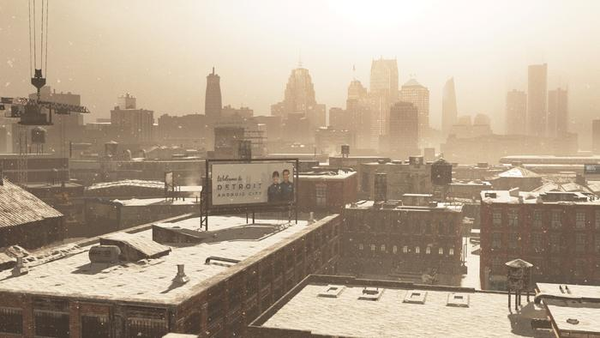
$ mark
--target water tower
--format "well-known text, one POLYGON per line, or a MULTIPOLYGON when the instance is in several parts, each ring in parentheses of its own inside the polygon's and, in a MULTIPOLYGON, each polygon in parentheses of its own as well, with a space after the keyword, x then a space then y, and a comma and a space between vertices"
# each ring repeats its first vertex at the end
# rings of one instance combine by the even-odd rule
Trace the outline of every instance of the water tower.
POLYGON ((504 264, 507 266, 507 280, 508 302, 509 309, 511 305, 511 292, 514 292, 515 296, 515 309, 518 310, 518 308, 521 304, 521 294, 524 290, 527 295, 527 300, 529 303, 529 294, 531 278, 531 272, 533 265, 530 263, 521 259, 515 259, 504 264))
POLYGON ((433 193, 434 197, 439 199, 444 200, 446 197, 449 186, 452 182, 452 164, 440 158, 431 165, 431 180, 433 187, 433 193))
POLYGON ((34 127, 31 131, 31 142, 33 147, 33 151, 37 154, 42 154, 44 151, 44 145, 46 142, 46 131, 44 128, 37 126, 38 127, 34 127))

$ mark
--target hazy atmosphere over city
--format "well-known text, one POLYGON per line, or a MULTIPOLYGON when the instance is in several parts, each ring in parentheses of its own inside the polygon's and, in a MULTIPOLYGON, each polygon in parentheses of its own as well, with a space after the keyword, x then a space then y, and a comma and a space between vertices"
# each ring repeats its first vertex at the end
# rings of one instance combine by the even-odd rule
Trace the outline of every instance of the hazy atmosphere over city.
POLYGON ((49 0, 0 0, 0 338, 268 338, 381 337, 600 338, 600 0, 415 1, 49 0))
MULTIPOLYGON (((569 86, 573 125, 596 116, 600 103, 600 40, 592 38, 600 34, 596 16, 600 9, 600 1, 580 1, 372 1, 367 4, 359 1, 231 1, 83 0, 79 1, 57 0, 51 2, 51 31, 54 35, 50 49, 49 85, 63 91, 79 91, 94 117, 106 116, 115 103, 114 97, 124 91, 135 93, 145 106, 169 114, 201 112, 203 107, 202 84, 203 74, 214 65, 222 77, 223 99, 226 104, 252 106, 257 114, 268 115, 270 104, 279 99, 290 68, 295 67, 301 59, 304 66, 310 69, 319 101, 329 106, 343 106, 347 84, 353 77, 367 82, 371 59, 380 57, 397 59, 401 84, 413 76, 430 89, 432 125, 439 127, 442 86, 448 77, 455 76, 460 114, 486 113, 492 117, 494 131, 503 132, 504 92, 513 88, 526 89, 526 65, 537 63, 549 63, 549 87, 569 86)), ((0 71, 3 90, 14 95, 27 88, 28 82, 20 74, 27 69, 27 60, 17 55, 27 50, 27 8, 18 1, 0 1, 0 71)))

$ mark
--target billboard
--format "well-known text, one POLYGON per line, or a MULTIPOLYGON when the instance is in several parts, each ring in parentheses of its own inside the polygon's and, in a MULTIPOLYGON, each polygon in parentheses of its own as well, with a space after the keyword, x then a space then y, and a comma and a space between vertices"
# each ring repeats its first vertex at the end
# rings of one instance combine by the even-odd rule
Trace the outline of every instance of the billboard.
POLYGON ((244 205, 283 205, 295 202, 294 163, 283 161, 275 162, 241 163, 212 163, 211 191, 212 193, 211 204, 215 206, 244 205))
POLYGON ((584 174, 587 175, 600 175, 600 164, 585 164, 584 167, 584 174))

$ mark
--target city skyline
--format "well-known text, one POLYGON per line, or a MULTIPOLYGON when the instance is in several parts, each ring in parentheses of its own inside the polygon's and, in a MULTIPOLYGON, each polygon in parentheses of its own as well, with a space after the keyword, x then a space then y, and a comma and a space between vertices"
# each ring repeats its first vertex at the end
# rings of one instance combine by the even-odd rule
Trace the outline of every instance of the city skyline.
MULTIPOLYGON (((267 14, 258 13, 263 6, 212 4, 181 3, 177 6, 166 6, 156 2, 131 2, 106 6, 86 1, 79 4, 57 1, 50 10, 60 15, 52 23, 55 30, 65 36, 67 24, 81 24, 81 29, 53 42, 48 55, 55 65, 48 70, 48 84, 60 91, 77 92, 92 111, 92 117, 106 117, 114 104, 114 98, 124 92, 131 92, 145 102, 147 108, 158 112, 180 115, 203 111, 203 78, 214 65, 222 77, 223 104, 252 107, 258 115, 268 115, 270 106, 282 96, 282 85, 301 54, 304 66, 311 71, 318 101, 330 107, 344 107, 346 84, 353 78, 369 83, 369 62, 380 57, 397 59, 401 83, 405 83, 413 74, 431 93, 430 122, 435 129, 441 125, 441 95, 444 80, 453 75, 458 83, 457 93, 475 93, 479 95, 459 95, 461 115, 490 114, 495 132, 503 132, 505 93, 512 89, 526 90, 526 67, 530 64, 548 63, 552 70, 548 80, 548 88, 569 87, 572 118, 580 122, 593 117, 599 100, 600 83, 595 74, 597 66, 589 63, 600 55, 596 47, 573 53, 572 42, 555 42, 558 26, 563 34, 583 31, 593 36, 599 29, 589 24, 559 25, 575 15, 584 15, 595 11, 552 2, 539 12, 532 12, 535 2, 524 4, 513 2, 494 8, 501 14, 520 8, 514 19, 487 20, 484 9, 467 1, 459 5, 471 4, 473 13, 482 13, 480 18, 450 26, 449 18, 442 17, 445 4, 430 2, 411 8, 415 18, 383 14, 377 19, 371 18, 365 23, 353 23, 361 12, 359 6, 353 3, 327 2, 323 4, 311 2, 302 7, 294 6, 287 10, 271 2, 264 2, 270 8, 267 14), (313 19, 316 27, 329 28, 323 36, 316 36, 314 28, 300 32, 296 27, 275 32, 272 25, 283 20, 297 20, 316 10, 324 11, 313 19), (239 25, 214 31, 207 29, 216 19, 203 14, 197 24, 193 13, 217 13, 216 18, 227 17, 239 25), (220 46, 230 38, 248 52, 243 57, 205 46, 220 46), (90 13, 108 14, 123 22, 116 27, 108 26, 90 13), (264 38, 283 47, 268 55, 262 53, 266 47, 264 38), (159 10, 164 12, 163 24, 153 25, 148 19, 159 10), (422 29, 420 40, 404 36, 403 29, 422 29), (498 31, 506 32, 496 42, 484 40, 483 35, 498 31), (540 27, 535 31, 520 23, 526 18, 540 27), (508 46, 524 46, 493 54, 495 48, 508 46), (269 14, 274 24, 261 24, 258 19, 269 14), (134 38, 152 32, 152 43, 134 38), (434 37, 441 24, 448 28, 442 37, 434 37), (356 40, 338 35, 342 26, 356 40), (247 33, 235 29, 242 24, 252 27, 247 33), (553 25, 541 22, 547 15, 555 19, 553 25), (117 75, 105 76, 109 63, 117 75), (164 98, 154 97, 152 90, 162 90, 164 98), (324 53, 321 45, 331 43, 330 53, 324 53), (109 53, 131 47, 131 53, 109 53), (105 60, 99 60, 95 54, 107 52, 105 60), (137 16, 129 18, 126 11, 135 11, 137 16), (123 34, 115 36, 116 28, 123 29, 123 34), (453 49, 447 44, 453 33, 453 49), (254 79, 260 79, 260 86, 253 86, 254 79), (373 42, 366 39, 367 35, 375 35, 373 42), (175 41, 169 34, 178 31, 175 41), (520 24, 508 27, 515 19, 520 24), (90 17, 85 25, 81 17, 90 17), (137 81, 143 75, 149 81, 137 81), (541 34, 533 41, 532 34, 541 34), (357 43, 365 44, 357 50, 357 43), (67 57, 76 53, 77 58, 67 57), (486 77, 479 76, 485 70, 486 77)), ((1 5, 3 15, 0 26, 12 48, 0 52, 3 93, 12 96, 24 96, 30 92, 28 81, 21 76, 26 64, 18 54, 26 50, 26 42, 21 42, 27 23, 26 9, 10 2, 1 5)), ((373 8, 399 9, 397 4, 374 3, 373 8)), ((366 7, 364 16, 373 16, 377 11, 366 7)), ((599 4, 587 1, 588 8, 599 4)))

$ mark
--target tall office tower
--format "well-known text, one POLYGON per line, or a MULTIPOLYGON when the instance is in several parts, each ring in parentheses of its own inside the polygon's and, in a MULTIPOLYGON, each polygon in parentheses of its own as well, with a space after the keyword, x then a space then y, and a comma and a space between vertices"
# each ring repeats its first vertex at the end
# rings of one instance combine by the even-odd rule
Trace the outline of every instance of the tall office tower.
POLYGON ((455 88, 454 79, 450 78, 446 83, 443 90, 442 113, 442 131, 444 135, 448 135, 451 130, 453 125, 456 123, 458 114, 455 88))
POLYGON ((400 91, 400 101, 412 103, 413 105, 417 107, 419 115, 419 134, 421 138, 426 134, 429 129, 429 90, 414 79, 411 79, 403 85, 400 91))
POLYGON ((368 91, 358 80, 352 80, 348 88, 348 97, 346 103, 346 111, 351 119, 355 136, 355 144, 358 149, 377 149, 378 144, 379 130, 374 124, 374 112, 371 108, 368 91))
POLYGON ((213 66, 212 73, 207 76, 207 83, 205 101, 205 114, 210 124, 218 121, 221 116, 222 104, 222 99, 220 85, 220 76, 215 73, 215 69, 213 66))
POLYGON ((396 156, 399 158, 405 158, 411 155, 415 155, 420 154, 418 147, 419 131, 419 117, 418 108, 411 103, 405 102, 398 102, 390 108, 389 133, 387 139, 389 141, 388 148, 396 156))
POLYGON ((507 93, 506 100, 506 114, 505 135, 525 135, 527 132, 526 128, 527 106, 527 95, 525 92, 516 90, 513 90, 507 93))
POLYGON ((371 65, 370 84, 369 92, 371 108, 375 113, 373 116, 373 125, 376 129, 379 135, 383 135, 387 134, 389 113, 390 113, 390 106, 398 101, 399 94, 398 85, 398 69, 396 59, 385 59, 381 58, 378 60, 373 60, 371 65))
POLYGON ((396 59, 385 59, 381 58, 378 60, 373 60, 371 66, 370 87, 370 91, 374 93, 381 92, 387 93, 390 98, 390 102, 395 103, 398 98, 398 68, 396 59))
POLYGON ((546 136, 547 118, 547 64, 543 64, 539 65, 530 65, 528 68, 528 83, 527 106, 527 131, 530 136, 546 136))
POLYGON ((558 88, 555 90, 548 91, 548 136, 553 137, 559 137, 565 135, 568 131, 568 90, 558 88))
POLYGON ((597 119, 592 121, 592 150, 594 154, 599 155, 600 155, 600 119, 597 119))
POLYGON ((284 98, 282 102, 272 105, 271 110, 272 115, 280 115, 283 119, 287 119, 289 114, 294 113, 302 113, 309 121, 311 128, 315 129, 326 125, 326 109, 324 104, 319 104, 316 102, 314 86, 308 69, 300 67, 292 70, 285 89, 284 98))
POLYGON ((127 94, 119 98, 119 105, 114 108, 111 112, 111 127, 115 133, 118 141, 125 143, 131 143, 135 144, 149 142, 153 141, 153 132, 154 124, 153 111, 144 109, 137 109, 135 103, 135 98, 127 94), (123 109, 121 107, 125 102, 129 102, 129 105, 125 104, 124 107, 134 107, 123 109))

